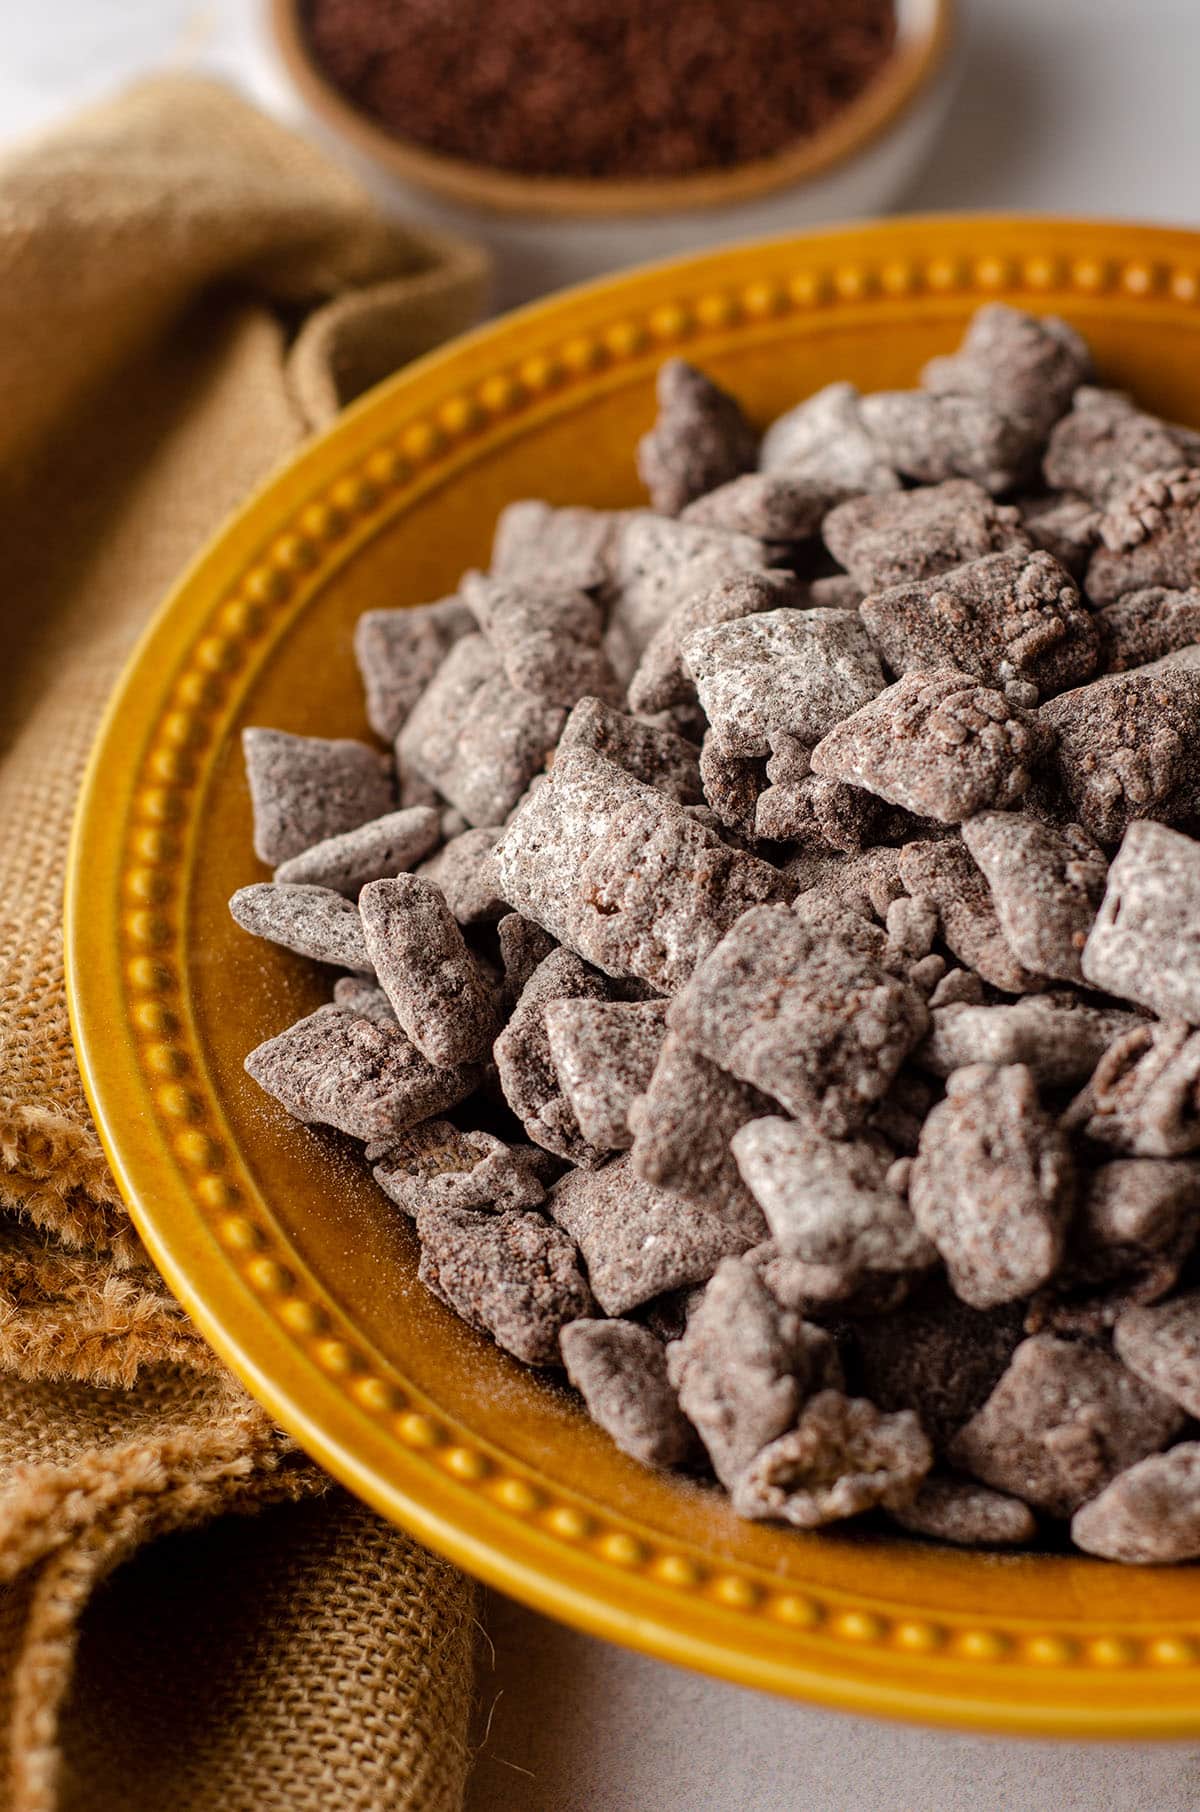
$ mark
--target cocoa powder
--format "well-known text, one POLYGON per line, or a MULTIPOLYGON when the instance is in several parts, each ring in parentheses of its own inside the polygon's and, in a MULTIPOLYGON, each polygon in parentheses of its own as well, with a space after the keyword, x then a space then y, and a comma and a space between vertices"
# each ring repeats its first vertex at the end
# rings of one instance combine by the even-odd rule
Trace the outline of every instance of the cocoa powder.
POLYGON ((671 177, 767 157, 816 131, 864 90, 892 51, 895 35, 894 0, 694 0, 682 7, 674 0, 487 0, 307 0, 305 22, 310 48, 327 76, 358 106, 400 137, 457 158, 527 174, 584 177, 671 177))

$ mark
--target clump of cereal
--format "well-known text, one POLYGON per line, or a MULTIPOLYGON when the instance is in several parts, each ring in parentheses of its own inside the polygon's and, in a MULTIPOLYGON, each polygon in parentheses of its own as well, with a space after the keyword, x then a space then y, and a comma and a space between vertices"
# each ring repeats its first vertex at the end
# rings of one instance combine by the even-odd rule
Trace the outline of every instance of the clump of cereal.
POLYGON ((919 992, 885 968, 886 939, 876 927, 850 913, 833 911, 803 895, 794 911, 767 905, 747 911, 671 1002, 667 1023, 713 1062, 780 1101, 793 1114, 838 1137, 854 1130, 884 1095, 904 1059, 928 1027, 927 1009, 919 992))
POLYGON ((774 739, 781 734, 812 742, 882 691, 884 681, 877 657, 855 612, 813 607, 803 611, 783 609, 691 631, 682 644, 683 658, 723 754, 740 758, 768 756, 774 739))
POLYGON ((1064 789, 1082 827, 1104 847, 1115 847, 1134 818, 1153 818, 1168 824, 1192 815, 1200 804, 1200 675, 1183 669, 1167 668, 1154 672, 1111 675, 1059 695, 1041 707, 1040 715, 1056 735, 1054 760, 1064 789))
POLYGON ((1095 603, 1104 605, 1131 591, 1153 586, 1186 589, 1200 579, 1200 468, 1182 468, 1143 477, 1110 508, 1101 522, 1101 545, 1092 556, 1087 571, 1087 591, 1095 603))
POLYGON ((1027 1067, 1041 1086, 1052 1088, 1076 1086, 1086 1080, 1114 1041, 1141 1023, 1134 1014, 1088 1005, 1078 996, 1067 993, 1032 994, 1016 1002, 989 1005, 971 998, 940 1000, 936 992, 931 998, 931 1030, 914 1054, 915 1061, 935 1075, 945 1077, 964 1066, 981 1063, 999 1067, 1020 1064, 1027 1067))
POLYGON ((737 1513, 753 1519, 779 1518, 798 1528, 811 1529, 874 1507, 898 1508, 912 1498, 933 1461, 930 1446, 915 1415, 906 1411, 887 1416, 866 1400, 849 1398, 834 1389, 813 1396, 803 1409, 795 1427, 765 1446, 749 1463, 733 1485, 732 1496, 737 1513))
POLYGON ((276 883, 315 885, 353 897, 369 882, 413 868, 441 839, 439 814, 430 806, 416 804, 322 841, 279 865, 274 874, 276 883))
POLYGON ((704 1443, 718 1477, 731 1490, 754 1456, 793 1424, 807 1394, 842 1380, 831 1336, 778 1303, 747 1261, 730 1258, 719 1264, 682 1337, 667 1348, 668 1372, 684 1412, 704 1443))
POLYGON ((280 864, 321 842, 390 813, 395 802, 395 778, 391 761, 363 743, 351 740, 298 736, 271 729, 251 727, 244 730, 242 740, 254 819, 254 849, 260 860, 271 865, 280 864))
POLYGON ((1165 1445, 1181 1427, 1184 1413, 1168 1398, 1143 1382, 1101 1348, 1041 1334, 1025 1339, 987 1401, 951 1444, 951 1456, 958 1466, 995 1488, 1009 1492, 1057 1517, 1069 1516, 1125 1469, 1165 1445))
POLYGON ((1019 812, 985 811, 962 825, 963 841, 988 882, 1001 930, 1013 954, 1031 970, 1065 981, 1083 984, 1082 954, 1102 899, 1108 870, 1106 858, 1078 825, 1068 824, 1059 829, 1019 812))
POLYGON ((238 890, 229 901, 230 914, 242 928, 310 959, 367 975, 374 974, 374 964, 365 942, 362 922, 357 907, 339 893, 323 886, 270 882, 253 884, 238 890))
POLYGON ((934 394, 974 396, 985 399, 1012 419, 1026 423, 1039 437, 1046 435, 1071 404, 1075 391, 1091 376, 1092 362, 1086 342, 1068 323, 1056 315, 1038 316, 995 302, 978 309, 956 354, 931 359, 922 372, 922 385, 934 394))
POLYGON ((1070 1129, 1080 1129, 1091 1143, 1125 1154, 1149 1157, 1174 1157, 1200 1149, 1200 1035, 1178 1020, 1138 1024, 1116 1039, 1103 1054, 1089 1082, 1070 1107, 1064 1122, 1070 1129))
POLYGON ((358 901, 363 933, 374 970, 404 1031, 429 1062, 447 1068, 483 1057, 498 1028, 495 995, 437 886, 417 876, 405 875, 369 883, 358 901))
POLYGON ((1102 665, 1109 672, 1132 670, 1200 642, 1200 589, 1173 589, 1160 585, 1125 593, 1096 612, 1102 643, 1102 665))
POLYGON ((455 641, 476 630, 476 621, 468 605, 456 595, 436 602, 404 609, 385 609, 363 612, 355 625, 354 650, 364 689, 368 722, 375 733, 391 744, 455 641))
POLYGON ((826 386, 777 419, 764 434, 758 455, 761 470, 805 479, 826 489, 832 498, 900 490, 899 473, 863 420, 863 398, 852 384, 840 382, 826 386))
POLYGON ((946 1264, 955 1291, 967 1304, 983 1310, 1027 1295, 1052 1276, 1062 1256, 1067 1224, 1074 1204, 1075 1173, 1069 1142, 1040 1104, 1033 1076, 1022 1066, 973 1065, 955 1072, 948 1079, 946 1100, 933 1108, 925 1122, 909 1185, 909 1202, 917 1227, 936 1246, 946 1264))
POLYGON ((1100 633, 1072 578, 1048 553, 1017 551, 989 554, 932 577, 894 586, 863 599, 862 620, 885 664, 898 675, 917 669, 954 667, 988 683, 1027 682, 1045 694, 1089 680, 1097 665, 1100 633))
POLYGON ((462 1130, 446 1120, 432 1118, 389 1142, 372 1169, 376 1180, 394 1203, 413 1218, 423 1211, 470 1209, 515 1209, 538 1206, 546 1194, 531 1147, 511 1147, 485 1130, 462 1130))
POLYGON ((631 707, 638 712, 659 711, 695 699, 695 687, 682 656, 682 643, 692 632, 781 608, 801 608, 809 602, 812 593, 791 576, 778 571, 740 571, 710 584, 697 587, 672 608, 649 637, 630 680, 628 694, 631 707))
POLYGON ((661 365, 657 381, 659 411, 655 426, 638 445, 638 469, 655 509, 670 517, 678 514, 686 505, 754 468, 759 439, 734 398, 688 362, 675 357, 661 365))
POLYGON ((936 576, 962 564, 999 551, 1030 551, 1031 543, 1014 506, 997 504, 985 489, 969 479, 950 479, 940 484, 910 491, 862 495, 845 501, 826 516, 821 531, 831 553, 844 566, 864 594, 936 576))
POLYGON ((945 668, 932 671, 914 670, 871 702, 837 723, 811 751, 813 773, 861 787, 919 816, 953 824, 990 808, 1012 806, 1029 790, 1033 769, 1051 748, 1052 736, 1036 717, 1010 704, 1001 692, 979 685, 963 672, 945 668))
POLYGON ((629 1126, 634 1135, 631 1158, 634 1171, 644 1179, 696 1206, 725 1209, 735 1214, 755 1240, 766 1231, 761 1215, 741 1177, 732 1146, 734 1134, 749 1121, 771 1110, 771 1101, 758 1090, 710 1062, 687 1042, 668 1030, 643 1093, 629 1107, 629 1126))
POLYGON ((1163 1564, 1200 1558, 1200 1442, 1183 1442, 1164 1453, 1154 1454, 1123 1471, 1101 1492, 1077 1511, 1071 1522, 1071 1537, 1083 1551, 1128 1564, 1163 1564))
POLYGON ((1024 994, 1040 990, 1046 978, 1027 969, 1013 953, 1003 933, 986 880, 961 840, 914 840, 901 850, 899 865, 902 881, 912 894, 930 898, 938 913, 942 937, 952 953, 990 985, 1007 993, 1024 994))
POLYGON ((703 795, 697 746, 666 728, 654 725, 610 707, 597 698, 585 697, 577 703, 566 723, 556 751, 556 761, 579 752, 598 754, 645 784, 656 787, 684 805, 698 803, 703 795))
POLYGON ((1200 435, 1139 410, 1129 397, 1120 392, 1084 385, 1074 394, 1072 410, 1055 425, 1050 435, 1043 464, 1045 479, 1056 491, 1079 494, 1101 511, 1116 503, 1141 477, 1200 462, 1200 435))
POLYGON ((1181 1018, 1200 1025, 1200 843, 1157 822, 1138 820, 1130 823, 1107 877, 1107 889, 1082 954, 1082 973, 1094 987, 1153 1009, 1162 1019, 1181 1018))
POLYGON ((421 1252, 419 1279, 469 1325, 492 1336, 500 1346, 530 1365, 556 1365, 559 1361, 559 1336, 565 1325, 590 1313, 593 1302, 572 1240, 537 1213, 508 1210, 486 1215, 470 1209, 432 1209, 419 1210, 416 1223, 421 1252))
POLYGON ((664 1346, 647 1330, 632 1321, 617 1319, 579 1319, 561 1329, 560 1350, 568 1378, 584 1399, 589 1415, 611 1436, 617 1446, 644 1465, 669 1468, 688 1459, 696 1437, 679 1404, 668 1378, 664 1346))
POLYGON ((1020 1546, 1030 1541, 1036 1533, 1036 1518, 1023 1501, 967 1479, 941 1474, 928 1474, 910 1503, 891 1509, 891 1519, 905 1531, 961 1546, 1020 1546))
POLYGON ((587 1141, 601 1149, 625 1149, 634 1142, 629 1120, 630 1109, 648 1087, 665 1035, 665 1003, 655 1001, 640 1003, 609 1002, 575 998, 549 1001, 544 1013, 551 1058, 565 1096, 587 1141))

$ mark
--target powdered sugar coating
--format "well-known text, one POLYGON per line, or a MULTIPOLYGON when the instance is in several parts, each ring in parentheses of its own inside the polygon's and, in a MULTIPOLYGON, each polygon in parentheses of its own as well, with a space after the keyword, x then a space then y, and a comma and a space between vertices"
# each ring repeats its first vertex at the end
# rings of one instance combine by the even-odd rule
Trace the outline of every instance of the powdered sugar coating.
POLYGON ((552 1217, 575 1239, 584 1259, 594 1295, 607 1315, 621 1315, 664 1292, 707 1281, 722 1258, 743 1252, 752 1242, 733 1215, 681 1201, 637 1177, 626 1154, 593 1171, 572 1170, 551 1189, 548 1205, 552 1217))
POLYGON ((815 608, 803 611, 780 609, 689 632, 682 644, 683 658, 723 752, 736 757, 766 757, 774 737, 783 734, 814 743, 839 720, 860 708, 883 689, 884 681, 878 660, 855 612, 815 608))
POLYGON ((354 903, 326 887, 270 882, 253 884, 238 890, 229 901, 230 914, 243 929, 313 960, 368 975, 374 974, 374 965, 366 945, 359 913, 354 903))
POLYGON ((828 1334, 779 1305, 748 1262, 727 1258, 716 1270, 698 1306, 690 1313, 684 1336, 667 1347, 668 1372, 683 1411, 702 1439, 718 1477, 730 1489, 757 1452, 792 1425, 809 1391, 841 1382, 836 1353, 828 1334))
POLYGON ((988 811, 970 819, 962 828, 963 841, 987 880, 1003 935, 1014 955, 1031 970, 1065 981, 1084 982, 1081 956, 1103 896, 1108 869, 1106 858, 1079 825, 1068 824, 1059 829, 1017 812, 988 811))

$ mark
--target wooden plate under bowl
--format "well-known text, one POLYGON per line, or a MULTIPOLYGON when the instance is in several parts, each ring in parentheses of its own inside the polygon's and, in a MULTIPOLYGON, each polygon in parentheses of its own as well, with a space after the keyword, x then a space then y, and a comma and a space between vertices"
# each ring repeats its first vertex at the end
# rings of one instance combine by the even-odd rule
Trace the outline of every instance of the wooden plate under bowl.
POLYGON ((330 736, 367 734, 350 637, 360 611, 441 596, 469 563, 485 561, 498 508, 522 495, 616 507, 638 500, 632 447, 653 416, 653 371, 667 353, 685 352, 735 390, 761 422, 834 377, 873 387, 911 383, 924 359, 953 345, 973 307, 991 297, 1066 314, 1091 340, 1105 381, 1133 390, 1149 408, 1200 425, 1200 235, 1103 224, 963 218, 908 221, 741 247, 574 291, 472 335, 380 387, 295 460, 230 522, 169 598, 143 640, 108 711, 80 803, 68 884, 66 949, 77 1050, 97 1122, 132 1215, 165 1278, 216 1348, 310 1453, 382 1512, 504 1590, 600 1634, 743 1683, 862 1711, 1034 1734, 1194 1737, 1200 1730, 1200 1567, 1135 1570, 1065 1555, 984 1556, 846 1530, 811 1536, 738 1522, 716 1494, 642 1469, 619 1453, 561 1389, 522 1368, 459 1323, 417 1284, 412 1235, 347 1143, 297 1126, 244 1076, 245 1051, 321 1001, 328 985, 311 964, 244 935, 226 911, 232 890, 258 877, 238 736, 247 722, 330 736))

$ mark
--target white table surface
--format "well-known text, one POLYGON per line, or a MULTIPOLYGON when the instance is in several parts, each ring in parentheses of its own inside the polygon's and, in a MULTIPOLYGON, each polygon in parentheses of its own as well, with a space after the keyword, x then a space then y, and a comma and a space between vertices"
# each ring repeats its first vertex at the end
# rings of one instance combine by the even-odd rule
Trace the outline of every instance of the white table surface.
MULTIPOLYGON (((470 1794, 470 1812, 966 1812, 1189 1812, 1200 1805, 1200 1750, 1185 1747, 1067 1746, 960 1737, 829 1714, 710 1681, 590 1639, 493 1595, 486 1615, 495 1659, 485 1657, 484 1710, 492 1715, 470 1794)), ((960 96, 935 160, 905 203, 912 210, 1001 209, 1105 215, 1193 224, 1200 220, 1200 0, 968 0, 967 62, 960 96)), ((199 66, 224 71, 275 112, 295 118, 295 103, 265 44, 258 0, 4 0, 0 82, 0 140, 7 140, 151 67, 199 66)))

